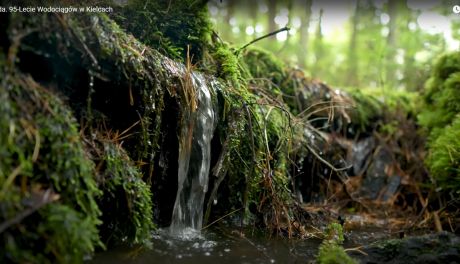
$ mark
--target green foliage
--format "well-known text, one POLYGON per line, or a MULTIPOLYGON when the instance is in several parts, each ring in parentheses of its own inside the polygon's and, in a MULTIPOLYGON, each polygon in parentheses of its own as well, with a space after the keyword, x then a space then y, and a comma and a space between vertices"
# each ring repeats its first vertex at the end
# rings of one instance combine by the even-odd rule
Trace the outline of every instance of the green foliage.
POLYGON ((277 108, 260 105, 253 108, 255 121, 255 126, 260 129, 253 128, 258 133, 254 135, 257 149, 255 150, 258 154, 256 158, 256 169, 254 174, 250 175, 249 182, 249 193, 250 201, 259 208, 259 212, 264 216, 265 224, 273 230, 280 229, 279 223, 284 223, 289 221, 290 216, 288 215, 289 207, 292 201, 291 193, 289 187, 289 166, 287 166, 288 158, 290 154, 290 142, 299 140, 293 137, 292 127, 290 126, 289 119, 285 112, 277 108), (284 217, 280 216, 284 214, 284 217))
POLYGON ((180 59, 185 62, 187 51, 187 46, 190 46, 190 55, 195 63, 201 60, 210 39, 211 26, 208 15, 206 1, 200 0, 175 1, 163 0, 146 1, 142 0, 130 0, 127 6, 121 7, 122 16, 114 16, 117 22, 125 28, 143 43, 157 49, 164 54, 172 58, 180 59))
POLYGON ((352 258, 344 251, 343 247, 339 245, 335 242, 334 241, 330 241, 324 240, 326 241, 323 241, 319 248, 319 250, 318 255, 316 259, 319 264, 356 264, 357 262, 352 258))
POLYGON ((353 259, 346 253, 341 245, 344 241, 343 228, 339 223, 333 222, 326 227, 325 234, 325 238, 321 244, 318 251, 317 260, 318 264, 353 264, 358 262, 353 259))
POLYGON ((253 78, 262 78, 270 80, 275 85, 279 86, 286 76, 285 75, 284 65, 282 61, 275 57, 272 53, 261 48, 253 47, 248 47, 241 55, 243 61, 247 66, 253 78))
POLYGON ((447 190, 453 190, 460 194, 460 116, 457 114, 452 124, 445 127, 439 135, 429 146, 430 150, 426 163, 432 174, 433 179, 436 181, 437 185, 447 190))
POLYGON ((351 119, 353 123, 357 124, 360 130, 363 131, 369 130, 369 126, 375 125, 375 121, 381 118, 383 114, 384 109, 384 104, 374 96, 364 93, 361 89, 356 89, 349 93, 355 102, 353 106, 352 115, 351 119))
POLYGON ((426 90, 424 96, 424 100, 425 104, 423 110, 418 117, 420 124, 430 132, 430 139, 435 139, 440 131, 441 128, 451 123, 455 116, 460 110, 460 53, 456 52, 456 53, 442 55, 434 66, 432 74, 430 78, 426 83, 426 90))
MULTIPOLYGON (((292 198, 289 186, 289 155, 291 155, 291 144, 296 144, 301 137, 296 139, 290 114, 288 111, 284 111, 278 107, 272 106, 270 101, 265 102, 266 98, 248 90, 245 82, 241 82, 241 87, 237 90, 228 90, 224 92, 224 100, 229 109, 226 118, 218 128, 223 134, 225 147, 228 152, 227 161, 228 176, 227 185, 232 191, 241 190, 234 195, 230 195, 229 204, 234 208, 245 207, 245 220, 264 220, 260 224, 272 231, 278 232, 284 228, 288 228, 291 211, 292 198), (258 99, 260 103, 256 103, 258 99)), ((255 81, 252 85, 258 89, 265 89, 255 81)), ((260 70, 260 79, 264 73, 260 70)), ((280 66, 277 70, 284 70, 280 66)))
POLYGON ((102 245, 99 239, 97 229, 100 213, 95 200, 100 193, 93 177, 94 173, 93 164, 84 153, 76 123, 69 109, 55 96, 51 94, 28 77, 18 76, 2 69, 2 78, 0 86, 0 96, 2 103, 0 107, 0 177, 0 223, 6 223, 13 220, 0 235, 0 261, 4 262, 79 263, 85 255, 91 254, 96 246, 102 245))
POLYGON ((325 231, 326 239, 335 241, 338 244, 343 244, 344 240, 343 228, 341 224, 334 222, 332 222, 327 226, 325 231))
POLYGON ((137 244, 149 245, 151 237, 151 231, 155 228, 152 219, 152 203, 150 187, 142 180, 142 176, 138 169, 132 165, 131 161, 121 146, 108 142, 104 144, 104 153, 102 159, 106 168, 100 173, 101 177, 100 184, 104 192, 99 201, 100 207, 103 213, 102 219, 103 223, 101 234, 108 244, 115 244, 121 241, 131 242, 137 244))
POLYGON ((213 49, 211 55, 217 68, 216 71, 216 77, 229 81, 236 86, 240 86, 240 83, 244 83, 247 78, 248 80, 249 73, 247 69, 242 66, 239 60, 238 55, 235 54, 233 49, 232 49, 225 43, 218 43, 213 49))
POLYGON ((401 249, 402 246, 404 241, 403 239, 390 239, 388 240, 378 241, 372 244, 378 247, 379 249, 384 250, 385 253, 387 258, 390 259, 396 256, 401 249))
POLYGON ((296 70, 286 67, 284 63, 271 52, 258 47, 249 47, 244 50, 240 56, 241 63, 247 68, 250 75, 247 77, 252 84, 262 88, 272 97, 282 101, 285 103, 285 107, 294 113, 297 113, 298 108, 297 101, 294 99, 296 95, 295 91, 297 90, 294 88, 302 85, 296 77, 298 74, 296 70))
POLYGON ((454 191, 458 192, 460 189, 460 175, 459 171, 460 151, 460 141, 458 140, 460 133, 460 119, 458 116, 460 109, 460 52, 442 55, 434 66, 430 79, 426 83, 426 90, 424 96, 424 105, 418 117, 419 124, 423 127, 428 134, 428 155, 426 162, 431 174, 437 185, 446 191, 454 191))
MULTIPOLYGON (((397 1, 396 8, 391 9, 388 4, 378 4, 374 1, 340 2, 340 13, 349 20, 343 21, 338 32, 331 31, 328 25, 330 18, 328 14, 335 7, 311 8, 311 1, 282 1, 275 4, 267 0, 261 2, 270 11, 261 13, 257 5, 246 5, 245 1, 235 0, 228 4, 223 4, 218 1, 210 1, 209 5, 216 30, 221 38, 239 46, 273 31, 284 25, 278 25, 273 22, 276 17, 289 17, 289 26, 291 30, 286 38, 272 37, 258 41, 254 45, 270 51, 282 58, 303 67, 309 75, 327 82, 335 86, 364 87, 394 89, 420 90, 427 73, 426 65, 442 52, 456 47, 447 44, 442 32, 433 34, 423 27, 425 23, 418 23, 418 19, 427 19, 411 4, 407 6, 406 1, 397 1), (325 13, 320 16, 321 9, 325 13)), ((458 24, 453 18, 447 17, 458 29, 458 24)), ((432 11, 447 10, 438 2, 438 10, 432 11)))
POLYGON ((349 88, 345 90, 351 97, 354 101, 351 111, 351 122, 357 125, 360 131, 369 131, 376 128, 379 128, 381 132, 386 132, 390 134, 396 129, 397 124, 394 123, 394 119, 390 116, 405 114, 406 116, 415 114, 418 107, 416 103, 417 94, 413 92, 394 90, 368 89, 351 89, 349 88))
MULTIPOLYGON (((170 88, 172 79, 179 76, 170 76, 171 72, 164 71, 164 62, 170 66, 173 62, 162 55, 157 51, 146 46, 132 36, 127 34, 112 20, 104 14, 93 16, 84 15, 69 17, 67 22, 76 33, 60 37, 58 33, 64 30, 52 19, 56 39, 68 39, 76 43, 85 40, 97 56, 99 63, 107 66, 98 70, 111 77, 114 84, 119 85, 113 89, 127 89, 122 92, 129 96, 126 100, 132 100, 131 105, 140 106, 138 110, 142 117, 142 130, 133 137, 138 144, 129 152, 132 158, 138 160, 150 160, 154 151, 158 150, 157 142, 160 136, 161 116, 164 107, 163 96, 168 91, 164 87, 170 88), (91 24, 91 30, 82 30, 91 24)), ((85 64, 88 71, 92 72, 94 65, 85 64)), ((58 42, 58 46, 63 44, 58 42)))

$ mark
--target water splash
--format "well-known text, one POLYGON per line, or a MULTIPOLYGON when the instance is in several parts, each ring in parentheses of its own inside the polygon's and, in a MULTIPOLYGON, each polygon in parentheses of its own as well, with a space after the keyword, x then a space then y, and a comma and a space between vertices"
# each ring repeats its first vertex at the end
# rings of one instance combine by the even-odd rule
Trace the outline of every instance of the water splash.
POLYGON ((215 125, 215 116, 213 108, 210 89, 206 81, 203 76, 193 73, 191 74, 193 86, 196 90, 197 109, 193 112, 188 110, 184 111, 181 126, 179 148, 178 189, 172 217, 172 222, 170 228, 170 233, 175 236, 188 237, 192 237, 198 234, 202 226, 204 197, 207 190, 210 164, 211 141, 215 125))

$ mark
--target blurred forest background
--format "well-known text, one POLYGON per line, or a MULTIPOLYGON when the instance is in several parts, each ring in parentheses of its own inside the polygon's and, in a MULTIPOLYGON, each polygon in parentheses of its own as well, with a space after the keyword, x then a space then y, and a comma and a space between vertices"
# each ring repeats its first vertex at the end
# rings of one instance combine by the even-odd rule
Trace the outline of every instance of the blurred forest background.
POLYGON ((286 26, 290 28, 289 32, 284 31, 254 44, 270 51, 293 66, 303 68, 308 75, 334 86, 343 88, 350 87, 360 88, 397 89, 416 91, 422 89, 434 59, 444 52, 458 49, 460 44, 460 15, 453 12, 455 1, 415 0, 356 0, 334 1, 308 0, 289 0, 285 1, 267 0, 244 1, 238 0, 214 0, 209 2, 209 10, 220 38, 240 47, 254 39, 286 26))

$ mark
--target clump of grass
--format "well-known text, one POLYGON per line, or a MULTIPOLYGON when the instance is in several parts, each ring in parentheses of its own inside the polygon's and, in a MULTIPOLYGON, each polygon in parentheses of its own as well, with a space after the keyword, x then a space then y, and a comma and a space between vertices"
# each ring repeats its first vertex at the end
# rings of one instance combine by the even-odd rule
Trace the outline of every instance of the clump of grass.
POLYGON ((329 224, 326 228, 325 233, 325 238, 321 244, 319 248, 318 254, 316 259, 318 263, 323 264, 354 264, 358 262, 349 256, 341 245, 344 241, 343 228, 339 223, 334 222, 329 224))
POLYGON ((106 140, 102 140, 102 152, 98 164, 99 185, 104 194, 98 199, 98 203, 103 213, 102 217, 101 236, 105 243, 109 245, 114 245, 122 243, 139 244, 147 246, 151 246, 151 232, 155 227, 152 220, 153 216, 152 194, 149 187, 142 179, 142 175, 137 167, 135 167, 129 157, 120 145, 106 140))

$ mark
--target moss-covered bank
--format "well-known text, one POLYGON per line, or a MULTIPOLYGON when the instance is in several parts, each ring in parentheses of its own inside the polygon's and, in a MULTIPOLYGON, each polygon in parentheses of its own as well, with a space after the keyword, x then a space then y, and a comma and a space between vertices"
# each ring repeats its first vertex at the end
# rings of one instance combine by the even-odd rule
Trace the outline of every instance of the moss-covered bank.
MULTIPOLYGON (((212 99, 218 121, 212 142, 210 180, 205 202, 205 221, 209 224, 224 217, 230 223, 257 227, 276 234, 290 236, 305 233, 303 225, 310 214, 302 209, 299 202, 348 201, 342 208, 381 204, 399 205, 407 210, 410 198, 416 207, 424 204, 414 197, 414 180, 424 179, 417 152, 421 142, 415 134, 414 107, 406 107, 412 95, 402 94, 392 96, 353 90, 343 92, 306 77, 301 70, 287 67, 268 52, 257 48, 237 49, 222 41, 212 32, 207 18, 205 1, 187 1, 170 7, 170 1, 133 1, 122 10, 110 16, 103 14, 39 14, 32 16, 17 14, 0 14, 1 75, 0 106, 0 181, 2 200, 0 214, 1 262, 80 262, 96 250, 123 243, 148 245, 151 230, 170 225, 177 186, 179 135, 181 121, 195 103, 193 78, 200 70, 204 81, 212 90, 212 99), (372 142, 362 158, 352 151, 364 141, 372 142), (364 188, 351 184, 354 178, 370 184, 364 188), (334 197, 328 197, 330 185, 334 187, 334 197)), ((431 144, 444 145, 450 138, 439 138, 431 144)), ((438 161, 448 162, 446 152, 438 154, 438 161)), ((336 242, 331 250, 342 256, 341 248, 336 242)), ((450 130, 456 129, 457 123, 453 122, 450 130)))
POLYGON ((439 58, 434 67, 431 75, 427 82, 424 97, 424 109, 419 115, 419 123, 423 126, 425 134, 428 134, 428 155, 426 163, 437 186, 445 192, 452 192, 457 193, 460 189, 460 178, 459 169, 460 155, 459 126, 460 94, 459 90, 460 80, 460 54, 457 52, 449 54, 446 54, 439 58))
POLYGON ((52 262, 68 263, 77 262, 102 244, 98 235, 98 226, 102 223, 99 219, 101 212, 95 199, 100 193, 94 175, 94 165, 85 152, 78 130, 78 125, 69 108, 57 97, 28 77, 11 71, 3 66, 0 93, 1 102, 0 131, 1 154, 0 162, 1 208, 0 212, 1 230, 1 261, 54 263, 52 262))

